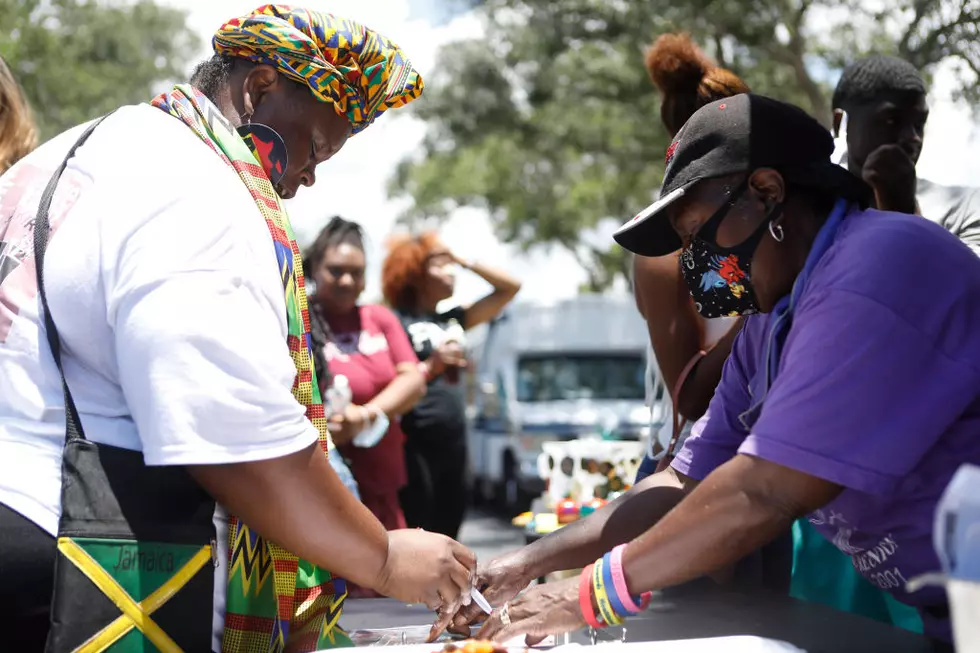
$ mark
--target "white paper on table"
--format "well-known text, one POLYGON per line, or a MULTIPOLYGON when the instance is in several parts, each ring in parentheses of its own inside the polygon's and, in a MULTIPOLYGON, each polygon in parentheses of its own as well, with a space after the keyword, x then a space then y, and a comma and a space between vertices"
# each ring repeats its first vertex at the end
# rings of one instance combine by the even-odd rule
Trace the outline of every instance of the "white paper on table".
MULTIPOLYGON (((385 645, 375 646, 361 646, 349 649, 352 653, 440 653, 447 642, 437 642, 428 644, 385 645)), ((541 644, 530 650, 524 646, 524 637, 519 637, 505 644, 510 653, 523 653, 527 651, 535 652, 539 650, 554 651, 558 649, 541 644)), ((334 653, 336 649, 329 651, 325 650, 318 653, 334 653)), ((457 644, 461 647, 465 640, 460 640, 457 644)))
MULTIPOLYGON (((423 643, 431 629, 431 625, 370 629, 358 629, 348 633, 355 645, 356 651, 384 653, 437 653, 448 643, 462 644, 465 640, 453 640, 446 632, 434 643, 423 643), (373 642, 368 645, 358 645, 362 642, 373 642), (405 645, 401 643, 403 634, 405 645)), ((524 645, 524 637, 520 636, 502 644, 515 651, 529 650, 524 645)), ((549 636, 532 650, 543 648, 552 649, 555 638, 549 636)))
MULTIPOLYGON (((551 653, 715 653, 722 650, 726 653, 807 653, 802 649, 785 642, 753 636, 724 637, 658 642, 602 642, 592 645, 571 644, 549 647, 544 643, 533 649, 527 649, 523 644, 523 637, 518 637, 503 644, 512 653, 523 653, 528 650, 539 650, 543 648, 551 653)), ((440 653, 445 643, 432 643, 389 646, 371 646, 357 647, 357 651, 368 653, 440 653)))
POLYGON ((722 637, 654 642, 634 642, 628 643, 614 642, 600 642, 593 646, 566 645, 550 649, 550 653, 562 653, 566 651, 580 653, 592 652, 599 653, 637 653, 641 651, 645 653, 717 653, 721 651, 728 653, 806 653, 804 650, 785 642, 753 636, 722 637))

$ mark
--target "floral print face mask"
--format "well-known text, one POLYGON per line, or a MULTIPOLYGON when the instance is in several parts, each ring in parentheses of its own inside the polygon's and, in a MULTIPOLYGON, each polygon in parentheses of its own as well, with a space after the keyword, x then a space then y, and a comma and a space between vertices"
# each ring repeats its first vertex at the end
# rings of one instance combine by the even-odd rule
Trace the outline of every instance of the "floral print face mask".
POLYGON ((681 256, 682 273, 689 288, 697 310, 705 318, 745 315, 759 312, 749 275, 749 265, 751 261, 751 254, 743 264, 738 254, 732 253, 725 254, 716 252, 712 245, 698 238, 694 238, 688 247, 683 250, 681 256))
POLYGON ((748 187, 747 182, 730 195, 729 200, 701 227, 681 253, 680 262, 682 274, 689 288, 697 310, 704 318, 730 317, 758 313, 759 309, 752 283, 750 269, 753 255, 771 223, 781 212, 782 204, 777 204, 748 238, 734 247, 721 247, 714 242, 717 229, 737 200, 748 187))

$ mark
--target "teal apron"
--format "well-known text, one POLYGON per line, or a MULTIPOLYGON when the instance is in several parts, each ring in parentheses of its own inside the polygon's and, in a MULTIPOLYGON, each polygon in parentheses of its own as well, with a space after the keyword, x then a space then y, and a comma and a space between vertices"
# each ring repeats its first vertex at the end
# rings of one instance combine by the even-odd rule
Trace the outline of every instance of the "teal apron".
POLYGON ((918 633, 923 633, 922 621, 917 610, 898 601, 889 594, 873 586, 854 569, 851 559, 823 536, 805 519, 801 519, 793 524, 793 559, 790 594, 796 598, 818 603, 880 621, 918 633))

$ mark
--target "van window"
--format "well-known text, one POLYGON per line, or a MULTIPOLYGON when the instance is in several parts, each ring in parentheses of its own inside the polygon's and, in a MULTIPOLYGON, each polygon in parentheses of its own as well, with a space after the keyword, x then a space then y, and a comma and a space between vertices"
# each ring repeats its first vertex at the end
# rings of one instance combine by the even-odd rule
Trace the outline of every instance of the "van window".
POLYGON ((646 364, 642 353, 630 354, 543 354, 523 355, 518 362, 518 401, 531 403, 548 401, 585 399, 604 400, 644 400, 646 364))

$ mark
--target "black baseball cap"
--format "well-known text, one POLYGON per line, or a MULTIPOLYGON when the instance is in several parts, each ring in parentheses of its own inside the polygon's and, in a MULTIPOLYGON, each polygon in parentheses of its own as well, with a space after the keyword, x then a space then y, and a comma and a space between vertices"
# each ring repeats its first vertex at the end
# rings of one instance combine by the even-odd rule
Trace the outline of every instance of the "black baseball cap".
POLYGON ((771 98, 752 94, 740 94, 706 105, 693 114, 678 133, 667 151, 665 172, 659 199, 617 230, 612 237, 625 249, 643 256, 662 256, 682 248, 681 240, 669 223, 665 210, 680 199, 699 181, 765 168, 775 168, 789 181, 803 185, 834 190, 844 197, 858 201, 866 206, 872 197, 870 187, 845 169, 830 162, 835 143, 829 131, 800 108, 771 98))

